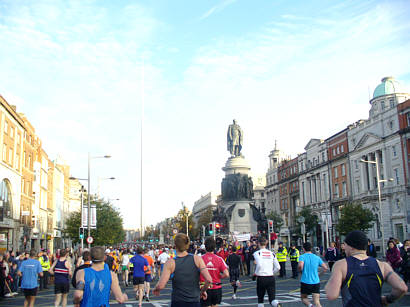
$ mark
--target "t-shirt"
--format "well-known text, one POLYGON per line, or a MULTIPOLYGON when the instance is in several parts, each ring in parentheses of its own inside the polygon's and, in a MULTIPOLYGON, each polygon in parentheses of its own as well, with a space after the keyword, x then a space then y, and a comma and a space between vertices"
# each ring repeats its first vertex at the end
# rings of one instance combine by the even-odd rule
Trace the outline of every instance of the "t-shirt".
POLYGON ((171 257, 165 252, 164 252, 160 254, 158 258, 158 259, 160 262, 160 264, 165 264, 165 262, 171 257))
POLYGON ((234 253, 233 253, 229 255, 227 259, 227 264, 228 264, 230 268, 234 269, 235 268, 239 268, 240 266, 241 261, 241 257, 238 255, 234 253))
POLYGON ((22 278, 21 287, 23 289, 30 289, 37 288, 38 284, 37 279, 38 281, 38 274, 42 272, 43 272, 41 265, 39 261, 35 259, 28 259, 24 261, 23 261, 19 269, 22 274, 22 278))
MULTIPOLYGON (((221 282, 220 275, 224 270, 228 268, 225 262, 221 257, 216 255, 212 253, 206 253, 206 254, 202 256, 202 258, 208 270, 208 271, 212 278, 212 287, 208 288, 210 289, 218 289, 222 287, 221 282)), ((200 277, 200 281, 204 283, 205 280, 201 274, 200 277)))
POLYGON ((318 269, 323 263, 322 259, 316 255, 311 253, 306 253, 302 255, 301 255, 299 259, 300 263, 302 260, 304 263, 302 275, 301 282, 308 284, 316 284, 320 283, 320 281, 318 273, 318 269))
POLYGON ((255 270, 255 275, 260 276, 272 276, 281 269, 278 261, 275 255, 270 251, 264 248, 260 250, 255 252, 254 251, 253 257, 255 260, 256 267, 255 270))
MULTIPOLYGON (((144 257, 147 261, 150 267, 153 268, 154 266, 154 261, 152 257, 148 255, 144 255, 144 257)), ((149 267, 144 267, 145 274, 152 274, 152 273, 149 267)))
POLYGON ((129 258, 130 259, 128 254, 123 254, 122 263, 123 266, 127 266, 129 262, 129 258))
POLYGON ((139 255, 136 255, 130 259, 130 263, 132 263, 134 268, 133 272, 133 276, 136 277, 145 277, 144 266, 148 266, 149 265, 148 262, 143 256, 139 255))

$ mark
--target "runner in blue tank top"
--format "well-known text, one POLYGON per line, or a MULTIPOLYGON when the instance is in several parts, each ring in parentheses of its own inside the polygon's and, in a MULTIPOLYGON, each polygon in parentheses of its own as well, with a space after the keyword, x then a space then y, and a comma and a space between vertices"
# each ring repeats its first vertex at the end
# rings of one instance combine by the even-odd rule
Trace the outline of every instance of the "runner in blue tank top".
POLYGON ((127 295, 121 291, 118 280, 117 274, 109 270, 108 266, 104 262, 104 248, 100 247, 92 247, 91 251, 92 267, 78 271, 76 276, 77 280, 76 290, 74 294, 74 303, 76 307, 80 306, 83 307, 109 307, 110 290, 112 290, 116 300, 121 304, 128 300, 127 295))
POLYGON ((368 241, 366 235, 362 232, 357 230, 351 232, 346 236, 345 243, 345 250, 347 258, 337 261, 334 266, 331 277, 326 286, 326 293, 329 300, 336 300, 339 296, 342 289, 343 307, 378 307, 385 306, 394 302, 407 292, 407 286, 400 277, 396 274, 388 263, 382 262, 366 255, 366 250, 368 241), (381 290, 384 281, 391 285, 392 289, 390 294, 386 296, 381 296, 381 290))

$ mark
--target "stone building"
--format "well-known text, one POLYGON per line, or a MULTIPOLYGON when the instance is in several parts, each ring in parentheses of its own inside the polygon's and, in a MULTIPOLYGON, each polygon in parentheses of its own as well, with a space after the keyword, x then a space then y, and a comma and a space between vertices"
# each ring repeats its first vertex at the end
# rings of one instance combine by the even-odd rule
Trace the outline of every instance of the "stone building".
POLYGON ((216 202, 217 198, 217 193, 212 191, 202 196, 196 201, 195 202, 192 210, 193 214, 193 219, 195 223, 197 223, 202 214, 206 212, 209 208, 212 208, 212 210, 215 210, 217 206, 216 202))

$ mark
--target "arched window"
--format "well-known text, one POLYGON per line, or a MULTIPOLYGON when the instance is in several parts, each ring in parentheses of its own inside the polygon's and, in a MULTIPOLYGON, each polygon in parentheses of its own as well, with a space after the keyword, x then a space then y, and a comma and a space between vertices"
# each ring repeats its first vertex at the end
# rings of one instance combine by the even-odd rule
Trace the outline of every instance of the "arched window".
POLYGON ((4 217, 11 218, 12 218, 12 196, 9 182, 7 179, 3 179, 0 184, 0 220, 3 220, 4 217))

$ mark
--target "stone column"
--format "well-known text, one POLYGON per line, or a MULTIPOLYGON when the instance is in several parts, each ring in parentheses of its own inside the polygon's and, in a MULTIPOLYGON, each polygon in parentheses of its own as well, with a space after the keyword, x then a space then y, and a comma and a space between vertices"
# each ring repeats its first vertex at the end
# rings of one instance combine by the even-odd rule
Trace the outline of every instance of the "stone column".
POLYGON ((381 161, 382 161, 383 168, 382 172, 383 176, 383 179, 388 180, 387 168, 386 149, 381 149, 380 153, 381 155, 381 159, 378 160, 381 161))
MULTIPOLYGON (((377 189, 377 186, 374 186, 374 182, 373 179, 375 175, 374 164, 370 163, 366 163, 368 167, 369 171, 369 179, 368 177, 369 182, 370 190, 377 189)), ((375 159, 375 158, 372 153, 369 153, 366 160, 369 161, 374 161, 375 159)))

